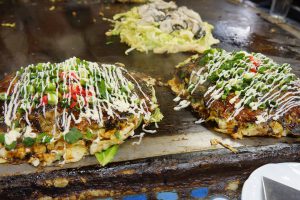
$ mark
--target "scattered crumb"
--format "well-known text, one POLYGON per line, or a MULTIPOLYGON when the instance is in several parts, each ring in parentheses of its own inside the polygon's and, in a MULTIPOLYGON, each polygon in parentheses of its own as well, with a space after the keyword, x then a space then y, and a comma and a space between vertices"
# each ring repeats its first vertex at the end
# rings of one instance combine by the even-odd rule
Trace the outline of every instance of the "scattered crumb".
POLYGON ((36 167, 40 164, 40 160, 37 158, 31 157, 28 162, 34 166, 35 167, 36 167))
POLYGON ((55 10, 55 6, 51 6, 49 9, 49 11, 51 11, 55 10))
POLYGON ((102 17, 102 18, 103 21, 107 21, 113 23, 115 23, 115 21, 104 17, 102 17))
POLYGON ((276 31, 276 29, 275 28, 271 28, 270 31, 271 33, 275 33, 276 31))
POLYGON ((211 139, 210 141, 211 145, 215 145, 219 144, 225 148, 226 148, 234 153, 238 153, 238 150, 234 148, 227 144, 222 143, 222 142, 217 139, 211 139))
POLYGON ((69 181, 65 178, 57 178, 53 180, 53 183, 54 187, 61 188, 66 187, 68 185, 69 181))
POLYGON ((143 77, 142 80, 143 80, 149 85, 154 86, 156 83, 156 79, 151 77, 143 77))
POLYGON ((120 174, 127 175, 131 175, 135 173, 137 171, 133 169, 129 169, 127 170, 123 170, 117 173, 120 174))
POLYGON ((104 13, 100 11, 99 11, 98 15, 103 17, 104 15, 104 13))
POLYGON ((121 66, 121 67, 125 67, 125 64, 118 62, 117 62, 114 64, 121 66))
POLYGON ((168 84, 161 81, 157 81, 157 85, 163 87, 164 86, 168 86, 168 84))
POLYGON ((56 178, 52 180, 45 180, 43 183, 44 186, 50 187, 55 186, 53 187, 61 188, 65 187, 69 184, 69 180, 65 178, 56 178))
POLYGON ((226 185, 225 190, 237 191, 236 190, 238 189, 240 181, 238 180, 234 180, 236 181, 229 182, 227 186, 226 185))
POLYGON ((87 181, 84 177, 80 177, 80 180, 84 183, 88 182, 87 181))
POLYGON ((52 180, 45 180, 43 185, 49 187, 51 187, 53 184, 52 180))
POLYGON ((75 17, 77 16, 77 12, 76 11, 72 11, 72 16, 75 17))
POLYGON ((2 23, 1 26, 4 27, 13 28, 17 25, 14 23, 2 23))
MULTIPOLYGON (((91 197, 99 198, 97 197, 101 196, 112 196, 116 195, 116 192, 112 190, 108 190, 96 189, 89 189, 91 190, 86 190, 82 192, 79 193, 79 195, 78 199, 91 199, 91 197)), ((67 198, 70 199, 70 197, 67 198)))
POLYGON ((39 197, 38 200, 52 200, 53 198, 49 196, 42 196, 44 197, 39 197))

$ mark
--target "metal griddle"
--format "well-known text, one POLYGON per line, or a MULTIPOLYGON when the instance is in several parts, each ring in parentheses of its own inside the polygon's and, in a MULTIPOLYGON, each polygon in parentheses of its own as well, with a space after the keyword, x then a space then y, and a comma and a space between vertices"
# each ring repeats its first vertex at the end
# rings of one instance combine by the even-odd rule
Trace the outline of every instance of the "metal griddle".
MULTIPOLYGON (((188 109, 177 112, 173 111, 175 104, 172 100, 174 96, 167 87, 156 87, 157 95, 163 113, 165 117, 158 130, 158 134, 148 134, 143 140, 141 145, 132 145, 133 139, 128 140, 121 146, 120 150, 113 163, 104 168, 99 166, 93 157, 88 157, 78 163, 68 164, 62 167, 56 166, 43 169, 33 167, 27 164, 14 165, 6 164, 0 165, 0 199, 33 198, 44 196, 59 197, 73 196, 86 198, 116 196, 140 192, 148 193, 173 188, 184 191, 184 187, 212 185, 211 194, 221 192, 233 198, 237 198, 243 182, 252 170, 268 162, 300 161, 300 147, 297 143, 298 139, 290 137, 280 139, 251 137, 240 140, 234 140, 223 134, 216 133, 200 125, 193 123, 198 119, 188 109), (239 149, 239 153, 235 154, 219 146, 211 146, 210 139, 217 139, 239 149), (239 187, 237 191, 226 190, 226 184, 234 180, 239 180, 239 187), (57 178, 64 178, 68 183, 65 187, 61 188, 56 184, 57 178)), ((156 55, 151 53, 146 54, 134 51, 127 55, 123 54, 128 47, 120 43, 118 37, 106 38, 105 33, 111 25, 107 21, 102 21, 102 13, 107 18, 111 18, 116 13, 125 11, 131 8, 133 4, 123 4, 104 1, 61 1, 54 3, 47 1, 26 1, 19 0, 0 3, 0 23, 7 23, 16 22, 16 28, 0 27, 0 77, 19 69, 19 67, 38 62, 59 62, 73 56, 92 61, 113 63, 118 62, 124 63, 129 70, 144 73, 164 82, 171 79, 175 65, 193 54, 185 53, 156 55)), ((300 42, 297 31, 290 32, 283 29, 287 24, 276 25, 262 18, 257 9, 245 4, 237 4, 222 0, 213 0, 209 1, 199 0, 177 0, 177 5, 185 5, 200 13, 203 20, 215 25, 214 36, 222 42, 214 47, 224 48, 229 51, 240 49, 263 53, 271 57, 280 63, 288 62, 292 65, 295 73, 300 76, 300 42)), ((183 191, 181 198, 187 199, 183 191)))

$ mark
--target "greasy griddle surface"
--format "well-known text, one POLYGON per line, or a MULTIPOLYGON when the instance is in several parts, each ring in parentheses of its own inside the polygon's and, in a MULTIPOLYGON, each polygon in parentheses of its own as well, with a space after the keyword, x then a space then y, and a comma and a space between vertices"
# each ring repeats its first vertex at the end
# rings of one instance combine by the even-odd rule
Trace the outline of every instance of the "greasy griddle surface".
MULTIPOLYGON (((0 27, 0 76, 16 70, 21 66, 39 62, 59 62, 73 56, 92 61, 113 63, 118 62, 124 63, 129 70, 144 73, 164 82, 172 78, 175 65, 194 53, 185 53, 156 55, 151 53, 146 54, 134 51, 127 55, 123 54, 129 46, 119 43, 119 37, 107 38, 104 33, 110 28, 110 24, 102 19, 102 13, 107 18, 111 18, 116 13, 128 10, 133 5, 116 3, 106 3, 95 1, 87 1, 87 3, 58 2, 52 5, 50 1, 33 1, 29 3, 8 3, 0 4, 0 22, 16 22, 16 28, 0 27), (55 10, 48 9, 55 5, 55 10)), ((248 6, 232 4, 227 1, 213 0, 209 1, 201 0, 177 0, 177 5, 185 5, 200 13, 203 20, 215 25, 214 36, 220 40, 220 44, 213 46, 223 48, 228 51, 239 49, 256 52, 260 52, 270 56, 280 63, 286 62, 291 63, 296 74, 300 76, 300 41, 289 33, 264 20, 248 6)), ((193 124, 197 118, 187 109, 177 112, 172 111, 175 104, 171 99, 175 98, 168 88, 158 87, 157 94, 163 113, 165 117, 158 130, 157 134, 148 134, 147 138, 160 138, 164 136, 188 135, 193 133, 200 134, 204 130, 202 126, 193 124)), ((275 144, 278 140, 263 138, 256 139, 245 139, 252 145, 264 145, 265 140, 275 144)), ((165 142, 171 143, 175 141, 165 138, 165 142)), ((125 156, 118 160, 126 160, 125 156)), ((224 138, 229 138, 219 133, 224 138)), ((177 153, 171 151, 168 153, 177 153)))

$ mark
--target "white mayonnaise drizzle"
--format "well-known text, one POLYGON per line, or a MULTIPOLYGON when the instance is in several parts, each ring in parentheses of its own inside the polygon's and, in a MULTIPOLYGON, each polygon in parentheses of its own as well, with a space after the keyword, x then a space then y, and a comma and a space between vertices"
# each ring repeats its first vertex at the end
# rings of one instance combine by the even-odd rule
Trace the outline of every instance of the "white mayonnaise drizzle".
POLYGON ((172 100, 175 102, 179 102, 181 100, 180 96, 178 96, 172 100))
MULTIPOLYGON (((227 120, 228 121, 232 120, 247 106, 253 110, 257 110, 260 108, 263 112, 256 116, 257 120, 256 123, 262 123, 272 119, 277 120, 293 108, 300 106, 300 80, 295 78, 295 75, 291 73, 291 67, 287 64, 280 65, 276 63, 262 54, 258 53, 252 54, 243 51, 237 52, 244 55, 247 59, 237 59, 230 69, 226 69, 222 68, 224 63, 230 61, 234 58, 235 53, 233 53, 222 51, 214 51, 214 53, 210 53, 210 59, 206 65, 197 70, 191 72, 191 75, 189 79, 188 91, 192 94, 196 91, 198 87, 208 81, 208 78, 212 76, 214 73, 218 72, 216 84, 209 86, 203 97, 207 99, 206 105, 209 109, 215 101, 220 99, 225 94, 226 90, 231 90, 235 87, 243 87, 240 89, 235 91, 235 95, 229 100, 229 103, 234 105, 235 110, 227 120), (258 72, 259 68, 268 66, 267 71, 263 73, 258 72), (246 85, 241 85, 245 79, 252 80, 246 85), (293 76, 294 80, 286 81, 293 76), (251 61, 252 58, 255 62, 251 61)), ((173 110, 177 110, 189 104, 187 101, 181 102, 173 110)))
POLYGON ((132 142, 132 145, 140 145, 141 142, 145 134, 146 133, 142 132, 141 133, 137 135, 133 135, 132 138, 138 138, 140 139, 136 142, 132 142))
POLYGON ((199 118, 196 122, 195 120, 195 124, 200 124, 204 122, 205 122, 205 120, 200 118, 200 120, 199 118))
POLYGON ((157 132, 157 130, 150 130, 145 128, 146 126, 146 124, 143 124, 142 127, 142 129, 144 132, 153 134, 157 132))
POLYGON ((18 139, 21 135, 21 134, 17 129, 16 131, 15 129, 10 131, 4 136, 5 138, 5 143, 8 145, 12 144, 12 143, 18 139))
POLYGON ((43 101, 43 96, 48 95, 48 102, 50 98, 47 89, 51 83, 55 83, 56 87, 52 92, 57 97, 59 102, 54 105, 54 123, 52 132, 53 136, 52 141, 60 138, 61 134, 66 134, 70 129, 71 123, 78 124, 85 118, 90 124, 92 121, 97 122, 100 127, 104 127, 104 116, 111 118, 121 118, 120 113, 126 112, 137 117, 143 116, 145 120, 150 119, 151 115, 149 108, 155 104, 150 99, 143 90, 135 78, 128 73, 126 69, 109 64, 100 64, 92 62, 82 61, 78 62, 75 57, 58 64, 45 63, 39 64, 43 70, 32 72, 35 66, 31 65, 25 68, 23 72, 16 75, 11 82, 6 93, 11 99, 5 100, 4 107, 4 113, 5 123, 8 127, 8 131, 11 130, 6 136, 7 138, 6 142, 14 141, 23 131, 23 136, 33 137, 37 136, 32 131, 31 123, 29 117, 33 109, 41 109, 45 118, 46 116, 46 105, 43 101), (13 121, 17 119, 16 113, 18 108, 22 108, 25 112, 24 117, 26 124, 26 129, 16 133, 12 126, 13 121), (77 104, 79 114, 77 118, 69 108, 70 104, 74 101, 74 97, 77 104), (34 83, 39 83, 40 91, 30 95, 28 88, 34 83), (64 97, 69 106, 65 108, 60 108, 60 113, 58 110, 58 105, 62 99, 58 97, 64 97), (86 96, 79 94, 71 94, 70 87, 78 88, 81 93, 85 89, 86 96), (61 86, 70 89, 66 90, 60 91, 61 86), (38 77, 32 78, 33 74, 38 77))
POLYGON ((174 108, 175 111, 177 111, 185 108, 189 106, 190 104, 190 102, 186 100, 183 100, 179 102, 179 104, 175 107, 174 108))

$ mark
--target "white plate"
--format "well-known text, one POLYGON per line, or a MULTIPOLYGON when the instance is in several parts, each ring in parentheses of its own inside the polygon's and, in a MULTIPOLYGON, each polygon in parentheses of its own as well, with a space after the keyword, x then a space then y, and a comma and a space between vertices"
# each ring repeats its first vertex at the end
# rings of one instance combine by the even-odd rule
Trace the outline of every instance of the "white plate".
POLYGON ((241 200, 263 200, 262 177, 264 176, 271 179, 286 185, 294 188, 300 190, 300 163, 279 163, 277 164, 268 164, 261 167, 255 170, 244 183, 242 191, 241 200))

